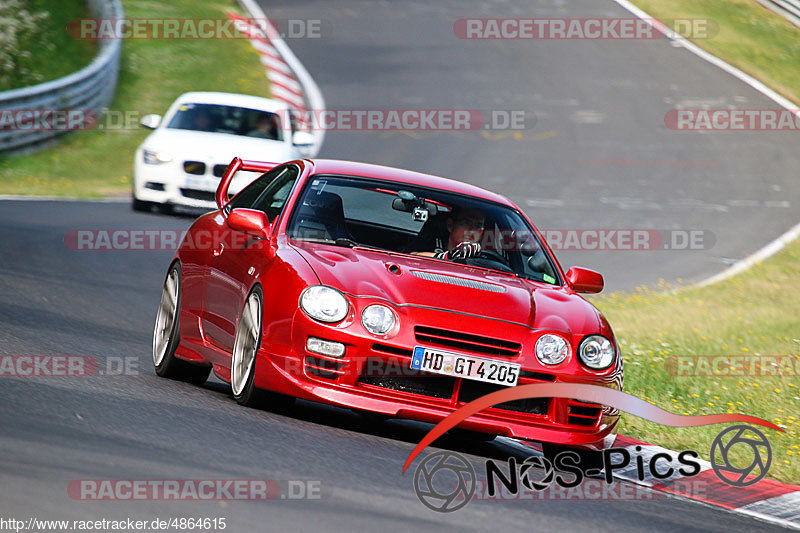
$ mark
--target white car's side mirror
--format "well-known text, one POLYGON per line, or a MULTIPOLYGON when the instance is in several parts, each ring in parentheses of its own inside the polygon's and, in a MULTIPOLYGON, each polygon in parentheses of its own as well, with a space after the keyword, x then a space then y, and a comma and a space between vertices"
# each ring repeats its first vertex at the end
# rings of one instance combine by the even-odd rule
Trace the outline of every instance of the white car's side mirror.
POLYGON ((155 114, 150 114, 143 116, 140 122, 141 126, 148 129, 156 129, 160 124, 162 119, 161 115, 155 114))
POLYGON ((292 145, 300 147, 309 147, 313 145, 315 141, 314 136, 308 132, 302 131, 298 131, 293 134, 292 139, 292 145))

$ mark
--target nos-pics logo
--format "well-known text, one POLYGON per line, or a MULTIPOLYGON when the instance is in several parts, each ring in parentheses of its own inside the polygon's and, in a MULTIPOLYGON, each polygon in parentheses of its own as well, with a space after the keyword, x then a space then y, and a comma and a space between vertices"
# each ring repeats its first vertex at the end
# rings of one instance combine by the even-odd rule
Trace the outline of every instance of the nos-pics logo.
MULTIPOLYGON (((448 451, 440 451, 428 455, 416 468, 414 478, 414 488, 418 498, 427 507, 438 512, 453 512, 466 506, 474 497, 477 485, 476 473, 471 463, 460 454, 448 451)), ((710 451, 711 467, 719 479, 725 483, 737 487, 753 485, 765 477, 771 465, 772 453, 768 439, 761 431, 749 425, 735 425, 721 431, 713 440, 710 451)), ((514 472, 509 472, 509 476, 519 480, 528 489, 540 491, 545 490, 554 481, 563 487, 574 487, 582 482, 585 473, 578 467, 578 458, 575 452, 566 451, 555 457, 556 469, 547 458, 535 456, 525 459, 514 472), (530 474, 533 467, 544 473, 540 479, 534 479, 530 474), (566 476, 560 475, 556 470, 567 472, 566 476)), ((610 448, 603 453, 606 483, 612 483, 612 471, 626 465, 631 458, 626 448, 610 448), (613 462, 614 453, 628 457, 624 464, 613 462)), ((701 471, 696 452, 690 450, 679 453, 680 473, 685 477, 695 476, 701 471)), ((506 479, 493 461, 487 460, 485 465, 490 493, 494 487, 494 479, 500 479, 508 488, 511 484, 516 488, 519 484, 506 479)), ((650 472, 658 471, 657 465, 650 465, 650 472)), ((508 465, 516 467, 516 461, 510 460, 508 465)))

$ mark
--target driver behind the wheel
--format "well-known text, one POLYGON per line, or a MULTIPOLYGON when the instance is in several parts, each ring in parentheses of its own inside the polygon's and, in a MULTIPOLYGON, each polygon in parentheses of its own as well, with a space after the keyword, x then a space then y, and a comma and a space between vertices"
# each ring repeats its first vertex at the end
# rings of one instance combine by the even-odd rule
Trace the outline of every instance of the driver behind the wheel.
POLYGON ((485 215, 481 210, 470 208, 460 208, 456 207, 450 214, 446 221, 446 227, 449 234, 447 241, 447 247, 443 248, 441 240, 437 238, 436 249, 432 252, 418 252, 419 255, 431 256, 438 259, 453 260, 470 258, 476 256, 481 250, 480 242, 483 234, 485 219, 485 215))

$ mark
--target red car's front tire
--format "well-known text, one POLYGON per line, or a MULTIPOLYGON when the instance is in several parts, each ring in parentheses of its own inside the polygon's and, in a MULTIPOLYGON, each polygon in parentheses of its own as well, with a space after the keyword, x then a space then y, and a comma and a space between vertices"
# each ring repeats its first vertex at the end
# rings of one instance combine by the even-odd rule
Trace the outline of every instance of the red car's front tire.
POLYGON ((153 343, 153 360, 156 374, 162 377, 184 381, 200 385, 206 381, 210 372, 210 367, 190 363, 176 357, 175 352, 179 343, 180 336, 181 271, 180 264, 176 262, 171 267, 165 281, 154 328, 153 343))
POLYGON ((295 399, 257 388, 254 382, 258 350, 261 346, 263 323, 263 293, 260 286, 255 286, 250 293, 246 301, 240 317, 235 336, 231 364, 231 385, 234 398, 239 404, 249 407, 285 407, 291 404, 295 399))

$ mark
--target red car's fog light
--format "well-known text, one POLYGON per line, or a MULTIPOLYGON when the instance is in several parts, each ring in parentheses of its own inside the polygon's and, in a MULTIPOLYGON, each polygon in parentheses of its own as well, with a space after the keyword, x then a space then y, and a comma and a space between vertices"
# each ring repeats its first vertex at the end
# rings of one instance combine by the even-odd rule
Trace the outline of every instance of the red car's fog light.
POLYGON ((306 349, 310 352, 328 356, 340 358, 344 356, 345 350, 345 345, 341 343, 332 341, 325 340, 314 337, 308 337, 306 345, 306 349))

